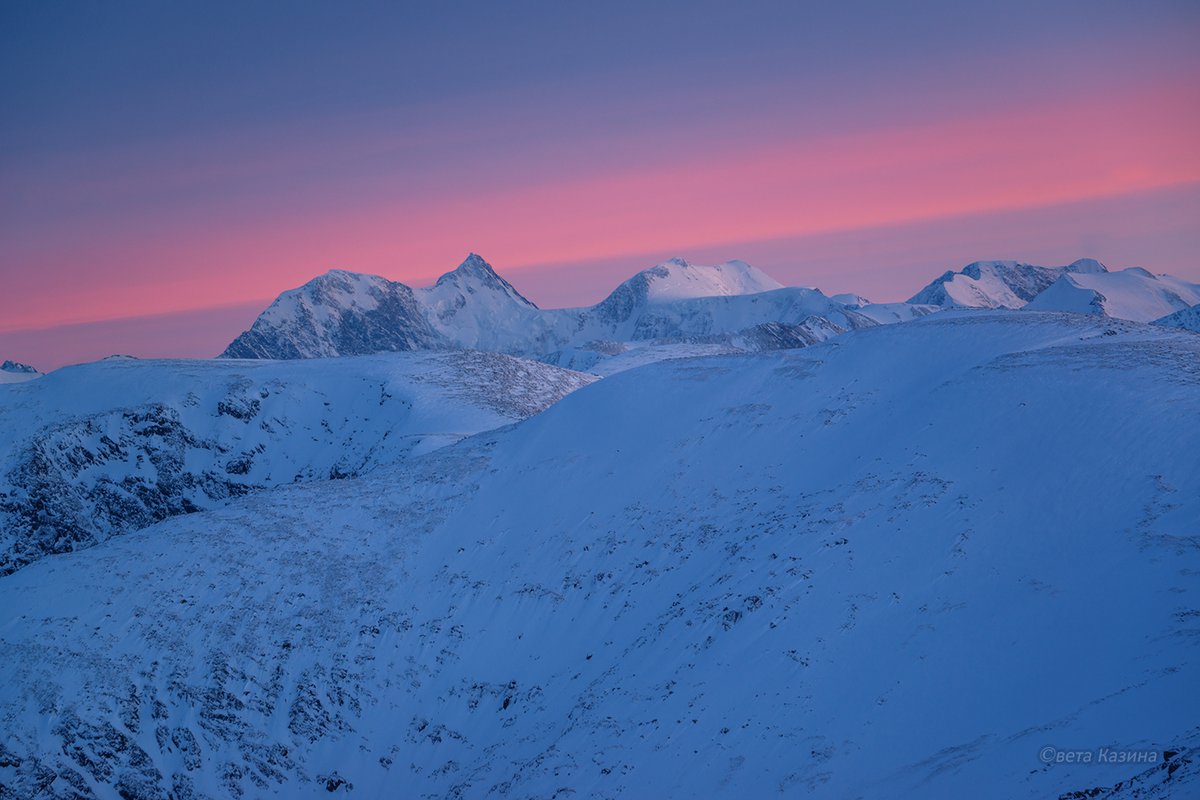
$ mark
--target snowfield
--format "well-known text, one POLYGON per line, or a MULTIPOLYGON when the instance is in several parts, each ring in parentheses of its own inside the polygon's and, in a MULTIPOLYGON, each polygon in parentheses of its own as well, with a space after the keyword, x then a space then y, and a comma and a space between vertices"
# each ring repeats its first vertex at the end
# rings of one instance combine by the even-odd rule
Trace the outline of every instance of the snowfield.
POLYGON ((11 572, 46 555, 76 550, 177 514, 198 511, 258 489, 295 482, 353 476, 533 415, 594 378, 543 364, 491 353, 408 353, 297 362, 211 360, 151 361, 123 358, 64 368, 30 382, 0 386, 0 574, 11 572))
MULTIPOLYGON (((860 329, 805 349, 676 359, 627 370, 569 393, 538 415, 347 479, 285 485, 37 562, 0 580, 0 796, 138 798, 473 797, 1166 798, 1197 794, 1200 738, 1200 463, 1200 339, 1188 332, 1082 315, 951 311, 904 324, 860 329), (1043 763, 1043 748, 1156 752, 1154 763, 1043 763)), ((353 361, 329 384, 378 404, 380 373, 355 390, 351 370, 388 372, 387 361, 353 361)), ((193 384, 217 383, 206 404, 229 391, 211 369, 193 384)), ((254 391, 285 366, 265 363, 254 391)), ((50 387, 58 372, 25 386, 50 387)), ((247 363, 224 365, 251 377, 247 363)))

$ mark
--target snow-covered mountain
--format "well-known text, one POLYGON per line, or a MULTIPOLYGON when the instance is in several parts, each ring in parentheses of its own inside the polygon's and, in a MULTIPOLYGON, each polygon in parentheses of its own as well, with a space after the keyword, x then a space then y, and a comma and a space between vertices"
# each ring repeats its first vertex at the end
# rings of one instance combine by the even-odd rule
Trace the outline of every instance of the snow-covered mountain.
POLYGON ((1194 796, 1200 788, 1200 635, 1198 426, 1180 423, 1200 415, 1200 339, 1186 332, 1071 314, 948 312, 902 325, 861 329, 802 350, 675 360, 626 371, 577 390, 538 416, 351 479, 283 487, 36 563, 0 581, 0 780, 12 797, 472 797, 1163 798, 1194 796), (1126 761, 1128 752, 1153 753, 1153 760, 1126 761))
POLYGON ((292 359, 431 349, 442 344, 410 287, 380 277, 332 269, 298 288, 284 292, 260 316, 249 330, 238 336, 222 354, 226 358, 259 358, 292 359))
POLYGON ((947 271, 910 299, 908 303, 953 308, 1021 308, 1065 274, 1091 274, 1107 272, 1106 266, 1095 260, 1084 258, 1062 267, 1044 267, 1013 261, 986 261, 974 262, 958 272, 947 271))
POLYGON ((592 369, 616 353, 637 348, 643 360, 672 355, 682 347, 716 347, 728 351, 801 346, 846 331, 921 315, 932 309, 895 304, 880 307, 836 302, 815 289, 787 288, 740 260, 709 267, 673 259, 636 274, 594 307, 538 310, 478 256, 472 253, 457 269, 443 276, 431 287, 415 289, 375 276, 333 271, 279 297, 264 314, 221 355, 228 358, 301 358, 398 350, 473 348, 514 354, 592 369))
POLYGON ((36 381, 0 387, 0 575, 15 570, 49 554, 73 551, 176 514, 194 512, 262 488, 303 481, 353 476, 535 414, 593 378, 539 363, 488 353, 398 354, 298 362, 109 360, 61 369, 36 381))
POLYGON ((693 298, 753 294, 784 288, 779 282, 743 261, 736 260, 713 266, 695 265, 682 258, 674 258, 639 273, 619 286, 608 300, 623 304, 661 303, 693 298))
POLYGON ((537 334, 541 323, 538 308, 525 298, 478 255, 471 253, 457 269, 440 277, 434 286, 413 290, 432 326, 445 346, 497 351, 519 350, 510 343, 524 341, 537 334))
POLYGON ((1167 315, 1159 319, 1155 320, 1153 324, 1173 328, 1177 328, 1200 333, 1200 305, 1194 305, 1190 307, 1167 315))
POLYGON ((40 372, 30 365, 10 360, 5 360, 0 365, 0 384, 24 382, 41 376, 40 372))
POLYGON ((1034 311, 1063 311, 1145 322, 1149 322, 1200 302, 1200 286, 1166 275, 1156 275, 1136 266, 1112 273, 1095 259, 1081 259, 1062 267, 1043 267, 1012 261, 975 262, 959 272, 947 272, 910 299, 909 303, 944 307, 1024 309, 1034 311))
POLYGON ((1121 271, 1084 274, 1065 274, 1026 305, 1027 310, 1061 311, 1106 316, 1134 321, 1149 322, 1200 303, 1200 284, 1193 284, 1165 275, 1155 275, 1141 268, 1132 267, 1121 271))

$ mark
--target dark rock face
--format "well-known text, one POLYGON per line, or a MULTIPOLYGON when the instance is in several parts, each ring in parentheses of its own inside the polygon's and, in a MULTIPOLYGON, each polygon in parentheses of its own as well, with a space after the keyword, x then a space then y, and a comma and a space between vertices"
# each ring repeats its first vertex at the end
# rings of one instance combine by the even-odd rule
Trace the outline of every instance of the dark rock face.
POLYGON ((650 282, 653 277, 664 277, 667 273, 667 269, 661 265, 639 273, 632 278, 619 285, 612 293, 591 310, 592 316, 603 323, 614 325, 626 322, 645 303, 649 293, 650 282))
MULTIPOLYGON (((377 466, 401 462, 426 441, 445 445, 478 430, 480 411, 498 425, 532 416, 591 380, 578 374, 503 355, 476 351, 369 359, 362 375, 354 362, 256 365, 248 372, 238 365, 220 362, 180 381, 175 366, 133 365, 106 374, 106 368, 85 368, 103 388, 118 380, 135 384, 173 377, 136 400, 100 399, 92 409, 74 402, 75 412, 51 417, 23 413, 16 404, 2 420, 8 433, 19 432, 0 446, 0 575, 10 574, 46 556, 76 551, 168 518, 213 507, 256 490, 303 481, 355 477, 377 466), (417 397, 435 406, 443 401, 469 412, 464 429, 420 416, 415 429, 407 429, 417 397), (359 384, 360 391, 331 391, 342 388, 347 378, 359 384)), ((88 389, 88 378, 76 375, 61 382, 35 380, 44 393, 31 392, 23 399, 31 407, 88 389)))
POLYGON ((29 446, 5 478, 6 490, 0 493, 0 508, 7 516, 12 548, 0 554, 0 574, 8 574, 44 556, 83 549, 113 535, 144 527, 169 517, 198 510, 196 498, 218 501, 238 496, 257 488, 229 477, 237 471, 189 470, 184 459, 190 449, 219 453, 218 444, 197 438, 182 425, 176 410, 160 404, 118 411, 63 424, 42 432, 29 446), (136 470, 123 469, 128 464, 138 465, 136 470))
POLYGON ((339 355, 362 355, 370 353, 441 349, 446 344, 429 323, 412 290, 403 284, 346 273, 332 272, 319 277, 297 290, 285 294, 245 332, 235 339, 220 356, 226 358, 257 358, 292 359, 339 355), (273 309, 288 307, 287 314, 272 315, 273 309), (328 312, 324 314, 314 313, 314 308, 328 312))

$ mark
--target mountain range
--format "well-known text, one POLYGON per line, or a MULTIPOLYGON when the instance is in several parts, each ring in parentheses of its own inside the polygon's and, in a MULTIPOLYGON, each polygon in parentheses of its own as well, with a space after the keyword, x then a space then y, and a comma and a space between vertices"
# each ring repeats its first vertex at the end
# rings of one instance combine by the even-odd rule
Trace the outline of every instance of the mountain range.
POLYGON ((1066 311, 1148 322, 1200 303, 1200 286, 1135 268, 1112 272, 1095 259, 1082 259, 1063 267, 1043 267, 1012 261, 975 262, 959 272, 947 272, 905 303, 874 304, 859 295, 826 295, 816 289, 787 287, 741 260, 706 267, 675 258, 635 274, 594 307, 542 310, 524 297, 481 257, 474 254, 430 287, 414 289, 382 277, 334 270, 282 295, 221 354, 225 358, 308 358, 407 350, 480 349, 527 357, 603 375, 662 358, 811 346, 847 331, 915 319, 943 308, 974 308, 1066 311))
POLYGON ((950 308, 987 308, 1074 312, 1144 322, 1150 322, 1200 303, 1200 284, 1189 283, 1167 275, 1155 275, 1137 266, 1113 273, 1095 259, 1081 259, 1063 267, 1043 267, 1012 261, 989 261, 972 263, 959 272, 947 272, 912 297, 908 302, 950 308))
POLYGON ((526 299, 480 257, 472 253, 460 266, 429 287, 416 289, 376 276, 334 270, 282 295, 220 355, 224 358, 305 358, 428 349, 482 349, 529 357, 577 369, 595 369, 602 360, 610 370, 614 357, 637 351, 616 363, 636 363, 681 354, 751 351, 808 345, 850 330, 914 318, 930 310, 918 306, 842 303, 814 289, 786 287, 744 262, 733 261, 714 266, 695 265, 677 258, 635 274, 594 307, 542 310, 526 299))

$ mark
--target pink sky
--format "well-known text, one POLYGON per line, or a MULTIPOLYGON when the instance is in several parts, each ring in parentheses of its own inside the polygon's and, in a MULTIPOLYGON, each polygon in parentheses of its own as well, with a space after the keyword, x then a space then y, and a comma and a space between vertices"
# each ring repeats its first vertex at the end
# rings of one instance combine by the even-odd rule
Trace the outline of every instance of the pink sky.
POLYGON ((0 160, 0 270, 0 356, 30 360, 46 368, 122 350, 141 355, 210 355, 220 350, 275 295, 333 267, 369 272, 421 286, 454 267, 469 250, 481 253, 528 296, 544 305, 593 304, 629 274, 674 254, 700 261, 747 259, 787 283, 817 285, 828 292, 855 291, 883 301, 905 299, 942 271, 988 257, 1064 263, 1082 255, 1200 280, 1196 204, 1200 182, 1200 72, 1186 27, 1163 30, 1132 32, 1122 51, 1097 53, 1094 41, 1027 44, 1000 57, 966 51, 959 64, 915 61, 891 76, 883 69, 826 80, 802 75, 754 82, 726 65, 706 82, 682 80, 671 95, 632 91, 629 82, 522 86, 426 100, 421 105, 326 109, 298 118, 233 119, 206 132, 130 133, 0 160), (537 93, 586 96, 587 103, 537 102, 537 93))

